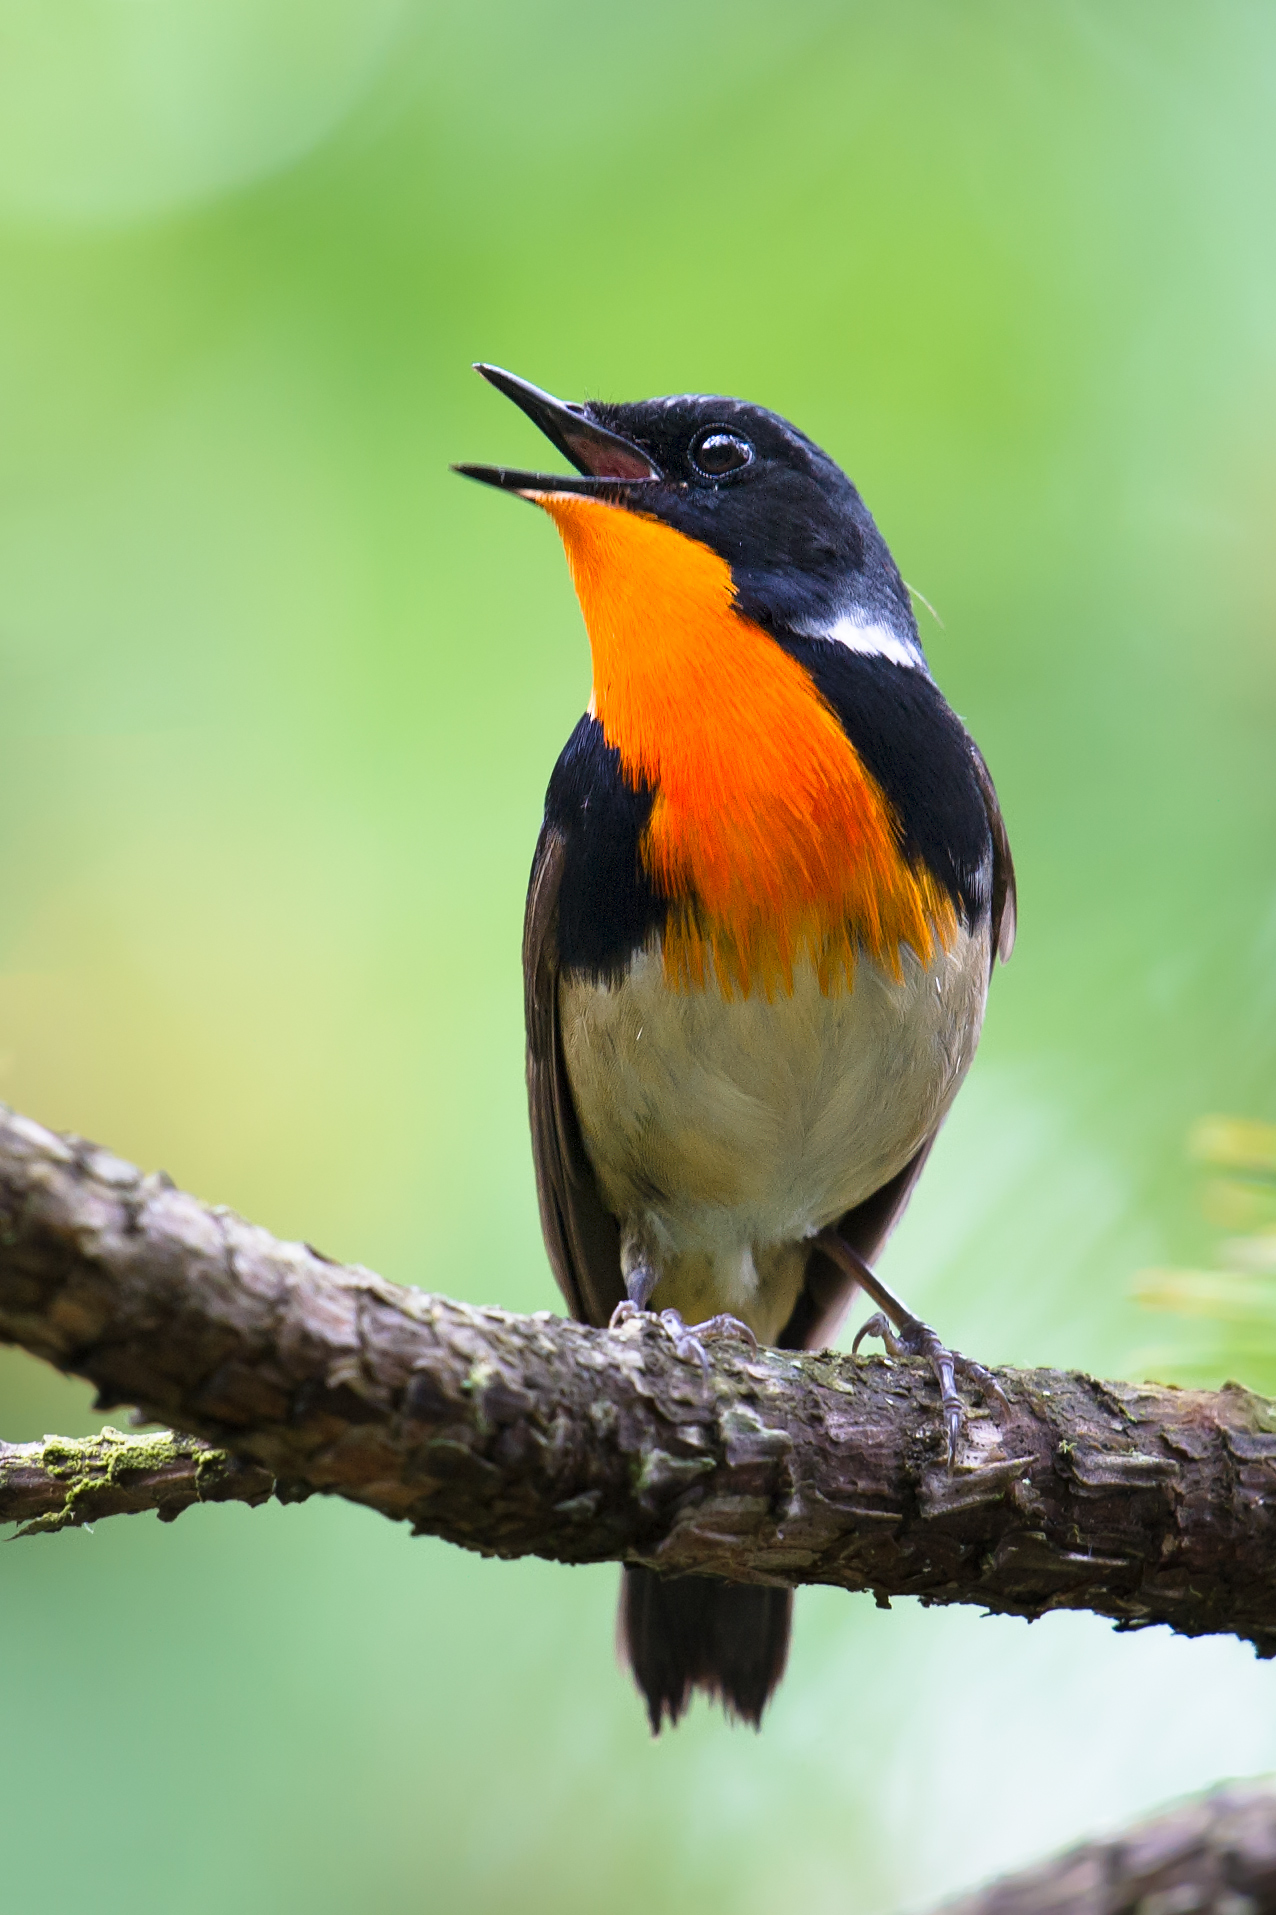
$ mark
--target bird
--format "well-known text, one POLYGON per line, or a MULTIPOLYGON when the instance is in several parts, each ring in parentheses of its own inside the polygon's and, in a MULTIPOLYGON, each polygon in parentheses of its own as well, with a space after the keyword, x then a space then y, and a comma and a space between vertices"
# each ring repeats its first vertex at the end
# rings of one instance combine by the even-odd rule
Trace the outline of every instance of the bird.
MULTIPOLYGON (((550 1265, 574 1317, 604 1329, 653 1311, 691 1362, 714 1334, 797 1350, 827 1347, 860 1287, 880 1308, 858 1334, 880 1334, 891 1353, 926 1357, 938 1381, 950 1464, 964 1416, 957 1375, 996 1396, 989 1374, 951 1349, 878 1278, 871 1264, 902 1214, 977 1047, 994 960, 1011 955, 1017 912, 1013 859, 993 782, 980 751, 937 687, 922 647, 909 590, 857 489, 832 457, 774 411, 735 398, 690 393, 631 403, 567 402, 492 364, 474 369, 526 414, 574 469, 569 475, 464 463, 456 472, 537 504, 558 527, 586 627, 592 661, 592 695, 551 774, 528 888, 523 945, 528 1103, 541 1222, 550 1265)), ((655 1733, 679 1721, 697 1690, 755 1729, 786 1667, 792 1589, 623 1565, 619 1638, 655 1733)))

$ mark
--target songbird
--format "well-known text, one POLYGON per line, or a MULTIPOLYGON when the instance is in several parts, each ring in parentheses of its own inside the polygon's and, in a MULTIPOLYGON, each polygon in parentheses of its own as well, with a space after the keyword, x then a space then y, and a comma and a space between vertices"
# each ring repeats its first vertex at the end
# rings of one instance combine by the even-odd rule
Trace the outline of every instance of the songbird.
MULTIPOLYGON (((715 1332, 801 1350, 826 1346, 860 1285, 883 1310, 864 1328, 935 1368, 951 1459, 964 1415, 954 1372, 996 1387, 907 1311, 869 1268, 908 1200, 977 1045, 994 956, 1011 954, 1016 886, 1006 830, 986 763, 929 672, 906 585, 857 490, 832 458, 774 412, 731 398, 685 394, 629 404, 566 403, 494 366, 475 369, 520 407, 576 469, 570 476, 464 464, 457 471, 537 503, 559 528, 592 648, 592 697, 552 772, 531 874, 523 949, 530 1119, 544 1242, 571 1313, 600 1327, 655 1309, 690 1362, 715 1332)), ((625 1566, 620 1637, 654 1729, 678 1720, 697 1687, 756 1727, 787 1660, 792 1591, 625 1566)))

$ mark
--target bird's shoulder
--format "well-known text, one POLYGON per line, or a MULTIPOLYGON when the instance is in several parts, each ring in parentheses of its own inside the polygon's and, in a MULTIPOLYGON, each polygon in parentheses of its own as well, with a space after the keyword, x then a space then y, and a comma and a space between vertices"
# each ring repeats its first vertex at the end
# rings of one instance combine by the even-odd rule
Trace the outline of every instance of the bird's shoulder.
POLYGON ((1009 840, 991 776, 977 745, 926 669, 825 639, 784 637, 784 647, 804 666, 837 718, 860 759, 884 793, 897 819, 904 856, 922 863, 943 888, 964 920, 972 926, 991 916, 993 949, 1006 959, 1013 941, 1015 882, 1009 840))
POLYGON ((668 907, 652 886, 640 850, 655 794, 651 787, 628 776, 618 751, 607 743, 601 723, 588 713, 581 718, 556 763, 546 795, 544 828, 533 874, 533 888, 548 840, 556 844, 553 863, 556 886, 555 942, 558 961, 565 970, 615 982, 623 974, 634 954, 663 929, 668 907))

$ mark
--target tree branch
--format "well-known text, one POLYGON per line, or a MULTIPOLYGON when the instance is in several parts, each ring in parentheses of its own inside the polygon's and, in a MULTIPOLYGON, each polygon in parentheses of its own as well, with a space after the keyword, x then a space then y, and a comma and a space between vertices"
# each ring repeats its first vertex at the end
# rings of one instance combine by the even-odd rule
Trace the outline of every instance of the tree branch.
POLYGON ((1257 1915, 1276 1906, 1276 1795, 1269 1786, 1229 1785, 1103 1840, 1077 1846, 1057 1858, 1000 1880, 968 1897, 944 1905, 941 1915, 1210 1915, 1257 1915))
POLYGON ((262 1467, 284 1493, 333 1492, 464 1546, 505 1557, 532 1554, 571 1563, 615 1558, 745 1580, 820 1583, 1033 1616, 1054 1608, 1089 1608, 1129 1628, 1162 1622, 1188 1634, 1232 1632, 1276 1654, 1276 1406, 1233 1385, 1216 1394, 1116 1383, 1053 1371, 1000 1371, 1011 1413, 972 1415, 954 1471, 947 1470, 934 1381, 924 1364, 713 1345, 710 1375, 678 1357, 658 1321, 637 1319, 613 1335, 548 1315, 520 1317, 406 1289, 270 1235, 84 1143, 0 1113, 0 1336, 98 1384, 100 1408, 125 1403, 262 1467))
POLYGON ((79 1441, 48 1435, 42 1441, 16 1445, 0 1442, 0 1523, 21 1522, 20 1537, 87 1525, 105 1516, 155 1510, 162 1521, 172 1521, 193 1503, 238 1500, 257 1506, 277 1493, 271 1472, 215 1449, 195 1438, 164 1431, 130 1436, 108 1426, 96 1435, 79 1441))

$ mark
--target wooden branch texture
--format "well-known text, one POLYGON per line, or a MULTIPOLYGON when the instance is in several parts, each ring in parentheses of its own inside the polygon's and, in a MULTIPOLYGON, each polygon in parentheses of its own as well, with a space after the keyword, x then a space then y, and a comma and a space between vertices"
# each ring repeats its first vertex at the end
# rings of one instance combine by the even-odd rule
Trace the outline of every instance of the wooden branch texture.
POLYGON ((1034 1617, 1053 1608, 1090 1608, 1129 1628, 1162 1622, 1188 1634, 1230 1632, 1276 1654, 1276 1406, 1233 1385, 1216 1394, 1096 1380, 1051 1370, 999 1372, 1011 1414, 973 1413, 954 1471, 946 1469, 935 1385, 923 1363, 786 1353, 715 1340, 707 1378, 651 1318, 608 1334, 545 1314, 524 1318, 399 1287, 209 1207, 93 1146, 0 1111, 0 1336, 98 1385, 100 1408, 128 1404, 267 1471, 284 1496, 334 1492, 469 1548, 507 1557, 532 1554, 566 1562, 620 1559, 753 1581, 824 1583, 1034 1617))
POLYGON ((1108 1838, 1075 1847, 1060 1857, 998 1881, 982 1891, 945 1905, 940 1915, 1269 1915, 1276 1906, 1276 1795, 1269 1786, 1230 1785, 1108 1838))

